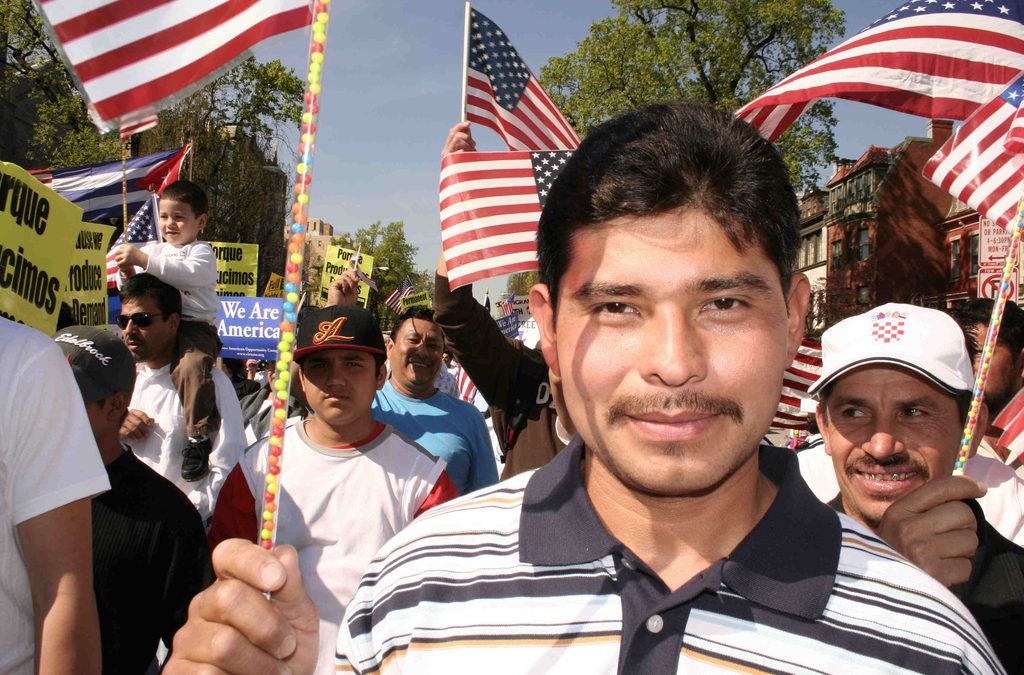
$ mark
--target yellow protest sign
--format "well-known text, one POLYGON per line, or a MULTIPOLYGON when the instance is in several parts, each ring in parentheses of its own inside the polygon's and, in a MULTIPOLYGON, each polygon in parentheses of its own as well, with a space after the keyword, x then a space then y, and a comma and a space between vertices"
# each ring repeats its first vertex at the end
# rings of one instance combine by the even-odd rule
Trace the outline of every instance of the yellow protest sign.
POLYGON ((265 288, 263 295, 263 297, 282 297, 284 285, 284 277, 275 273, 271 273, 265 288))
POLYGON ((41 183, 14 163, 0 162, 0 316, 26 324, 48 334, 54 332, 72 253, 82 224, 82 210, 41 183))
POLYGON ((253 244, 215 242, 209 242, 213 249, 216 257, 218 274, 218 282, 216 288, 216 294, 223 296, 256 296, 256 284, 258 265, 258 255, 259 245, 253 244))
MULTIPOLYGON (((332 245, 327 248, 320 289, 320 305, 326 304, 329 286, 332 281, 338 277, 346 270, 351 268, 350 261, 357 251, 332 245)), ((360 253, 360 258, 357 262, 359 269, 369 278, 371 278, 374 257, 365 253, 360 253)), ((365 308, 368 300, 369 286, 361 281, 358 287, 358 303, 365 308)))
POLYGON ((91 223, 82 223, 71 258, 63 301, 69 307, 73 322, 80 325, 103 326, 108 325, 107 310, 107 288, 106 255, 115 227, 91 223))
POLYGON ((401 308, 403 312, 410 307, 419 306, 431 306, 429 294, 426 290, 418 293, 411 294, 401 298, 401 308))

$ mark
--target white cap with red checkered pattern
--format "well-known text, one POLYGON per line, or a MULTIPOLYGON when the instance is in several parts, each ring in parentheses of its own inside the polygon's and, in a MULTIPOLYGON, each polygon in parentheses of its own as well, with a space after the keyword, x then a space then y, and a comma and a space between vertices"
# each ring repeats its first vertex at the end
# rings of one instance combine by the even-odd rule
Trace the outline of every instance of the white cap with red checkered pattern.
POLYGON ((841 375, 853 369, 875 363, 889 363, 901 366, 925 376, 952 394, 972 391, 974 383, 972 366, 961 329, 950 316, 938 310, 905 304, 889 303, 842 321, 825 331, 822 337, 822 376, 809 389, 809 394, 815 394, 841 375))

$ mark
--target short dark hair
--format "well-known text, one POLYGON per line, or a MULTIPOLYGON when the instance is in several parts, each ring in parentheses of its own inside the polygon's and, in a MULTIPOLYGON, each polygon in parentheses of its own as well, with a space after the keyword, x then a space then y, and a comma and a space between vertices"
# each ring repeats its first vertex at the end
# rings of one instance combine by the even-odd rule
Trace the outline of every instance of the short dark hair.
POLYGON ((758 244, 778 268, 784 291, 789 285, 800 241, 798 203, 784 163, 776 149, 745 122, 724 111, 689 102, 653 104, 625 113, 596 127, 578 147, 551 188, 538 224, 537 245, 541 281, 548 286, 553 304, 557 302, 558 285, 569 264, 569 249, 574 231, 622 216, 651 216, 686 207, 698 209, 714 219, 737 248, 758 244))
POLYGON ((182 311, 181 293, 178 289, 147 273, 140 273, 128 278, 124 283, 120 291, 120 298, 123 305, 126 301, 147 298, 154 300, 162 313, 165 317, 176 313, 180 315, 182 311))
POLYGON ((392 338, 405 322, 410 319, 426 320, 436 324, 432 309, 426 306, 418 305, 409 308, 404 311, 395 319, 390 332, 392 338))
POLYGON ((188 180, 178 180, 165 187, 160 194, 160 198, 165 198, 184 203, 189 205, 196 217, 208 213, 208 198, 203 188, 198 184, 188 180))
MULTIPOLYGON (((971 360, 975 361, 984 341, 985 335, 973 335, 980 326, 988 326, 991 320, 991 315, 994 304, 993 299, 972 299, 947 311, 963 330, 971 360)), ((1015 360, 1024 350, 1024 311, 1014 303, 1007 301, 1005 307, 997 342, 1005 345, 1012 350, 1015 360)))

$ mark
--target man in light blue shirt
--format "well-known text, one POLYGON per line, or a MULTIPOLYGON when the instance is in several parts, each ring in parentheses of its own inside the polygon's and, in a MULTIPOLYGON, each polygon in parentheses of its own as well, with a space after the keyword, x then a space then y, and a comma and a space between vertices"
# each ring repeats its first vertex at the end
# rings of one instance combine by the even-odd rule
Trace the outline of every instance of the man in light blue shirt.
POLYGON ((432 311, 426 307, 414 307, 407 310, 396 320, 387 343, 388 358, 391 374, 384 387, 378 392, 373 405, 373 418, 397 428, 404 435, 447 463, 446 471, 460 493, 464 494, 496 483, 498 478, 489 438, 481 413, 472 405, 437 390, 435 383, 442 361, 444 338, 441 329, 433 320, 432 311))

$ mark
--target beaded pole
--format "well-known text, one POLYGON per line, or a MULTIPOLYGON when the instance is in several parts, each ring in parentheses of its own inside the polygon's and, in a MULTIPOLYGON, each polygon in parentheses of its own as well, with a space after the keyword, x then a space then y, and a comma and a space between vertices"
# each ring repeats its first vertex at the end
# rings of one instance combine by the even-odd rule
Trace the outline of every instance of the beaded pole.
POLYGON ((295 341, 295 328, 300 295, 306 227, 318 112, 330 0, 318 0, 313 3, 313 19, 311 27, 306 91, 301 119, 299 151, 300 160, 296 167, 295 200, 292 206, 293 221, 291 225, 285 269, 284 298, 277 359, 273 385, 274 395, 265 490, 263 498, 262 527, 259 535, 261 547, 272 550, 276 540, 276 520, 290 385, 290 371, 295 341))
POLYGON ((1011 240, 1008 254, 1006 258, 998 295, 994 304, 984 345, 981 353, 982 357, 978 369, 972 400, 954 468, 953 475, 963 475, 970 450, 977 420, 978 411, 981 405, 991 361, 1004 312, 1006 301, 1011 289, 1012 274, 1017 262, 1018 250, 1021 237, 1022 220, 1024 220, 1024 196, 1022 194, 1011 229, 1011 240))

